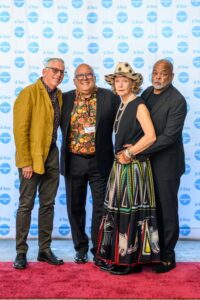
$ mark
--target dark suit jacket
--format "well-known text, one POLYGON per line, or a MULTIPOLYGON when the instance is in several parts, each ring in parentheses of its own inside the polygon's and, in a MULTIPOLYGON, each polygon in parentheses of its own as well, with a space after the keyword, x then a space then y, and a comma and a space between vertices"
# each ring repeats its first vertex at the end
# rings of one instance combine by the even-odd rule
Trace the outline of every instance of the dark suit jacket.
MULTIPOLYGON (((142 154, 150 157, 154 174, 157 178, 164 179, 172 179, 179 178, 183 174, 185 170, 185 166, 184 153, 182 139, 182 133, 185 117, 186 117, 187 109, 186 101, 182 94, 171 84, 164 93, 157 103, 155 103, 151 111, 150 110, 152 120, 154 125, 157 137, 156 142, 152 146, 145 150, 142 154)), ((148 108, 148 100, 150 95, 153 91, 153 87, 149 87, 143 92, 142 97, 145 101, 148 108)), ((143 156, 139 156, 140 158, 143 156)))
MULTIPOLYGON (((112 134, 113 130, 113 125, 120 101, 119 97, 114 94, 109 90, 101 88, 98 88, 97 93, 97 106, 96 125, 96 129, 95 144, 97 161, 99 170, 102 175, 108 175, 111 169, 113 162, 114 157, 113 150, 112 134)), ((63 103, 61 117, 62 142, 61 149, 61 174, 65 176, 67 175, 69 157, 68 152, 68 145, 67 147, 69 133, 70 121, 71 112, 73 108, 76 92, 77 91, 73 90, 63 94, 63 103)))

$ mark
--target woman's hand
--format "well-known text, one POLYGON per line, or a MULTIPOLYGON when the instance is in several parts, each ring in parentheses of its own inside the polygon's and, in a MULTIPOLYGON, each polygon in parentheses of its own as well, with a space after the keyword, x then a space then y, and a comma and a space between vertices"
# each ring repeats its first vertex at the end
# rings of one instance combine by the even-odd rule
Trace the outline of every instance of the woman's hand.
POLYGON ((118 152, 116 156, 117 160, 117 162, 119 162, 121 164, 128 164, 130 163, 132 159, 127 156, 125 151, 127 150, 123 150, 123 151, 118 152))

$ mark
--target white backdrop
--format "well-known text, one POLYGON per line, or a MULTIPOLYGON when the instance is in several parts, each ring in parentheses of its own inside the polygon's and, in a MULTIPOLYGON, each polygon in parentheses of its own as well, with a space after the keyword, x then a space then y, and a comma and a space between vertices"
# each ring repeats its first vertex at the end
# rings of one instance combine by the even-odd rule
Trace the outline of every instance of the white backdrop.
MULTIPOLYGON (((73 73, 75 68, 79 63, 84 62, 91 64, 96 72, 98 86, 108 87, 102 75, 112 73, 117 61, 128 61, 137 72, 141 72, 144 77, 144 88, 150 85, 150 75, 153 63, 158 59, 167 58, 174 62, 175 72, 174 84, 186 97, 188 105, 188 114, 184 128, 183 137, 186 154, 186 172, 183 176, 179 196, 180 230, 180 238, 200 238, 200 75, 200 0, 122 0, 42 0, 0 0, 0 238, 9 238, 15 236, 15 217, 18 204, 18 189, 19 185, 18 174, 14 160, 14 154, 15 150, 12 130, 12 109, 14 101, 21 89, 34 82, 40 76, 44 61, 50 57, 62 57, 65 61, 68 73, 60 87, 65 91, 73 88, 73 73)), ((63 178, 61 178, 58 194, 56 199, 54 229, 53 236, 63 238, 71 236, 66 209, 66 198, 63 178)), ((37 221, 38 199, 36 197, 29 237, 37 237, 37 221)), ((92 203, 91 195, 89 190, 87 205, 87 231, 90 232, 90 227, 92 203)))

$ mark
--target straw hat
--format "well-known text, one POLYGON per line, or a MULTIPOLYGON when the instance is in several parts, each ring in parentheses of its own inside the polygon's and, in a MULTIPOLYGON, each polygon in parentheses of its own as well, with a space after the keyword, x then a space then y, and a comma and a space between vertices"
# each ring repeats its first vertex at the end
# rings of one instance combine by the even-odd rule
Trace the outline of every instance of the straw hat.
POLYGON ((114 81, 114 78, 117 76, 121 76, 129 78, 136 82, 139 87, 142 84, 143 80, 143 76, 139 73, 135 73, 135 72, 132 67, 131 67, 129 63, 125 62, 119 62, 116 67, 114 73, 114 74, 105 75, 105 80, 108 84, 113 85, 114 81))

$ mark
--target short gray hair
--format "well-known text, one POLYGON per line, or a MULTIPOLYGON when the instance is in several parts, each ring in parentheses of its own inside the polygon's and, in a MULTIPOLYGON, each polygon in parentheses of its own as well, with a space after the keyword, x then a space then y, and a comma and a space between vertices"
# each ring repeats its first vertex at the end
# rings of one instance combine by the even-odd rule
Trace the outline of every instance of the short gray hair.
POLYGON ((49 66, 49 64, 53 61, 58 61, 62 63, 64 66, 65 64, 65 63, 63 59, 59 58, 50 58, 46 60, 44 64, 44 66, 45 68, 49 66))

